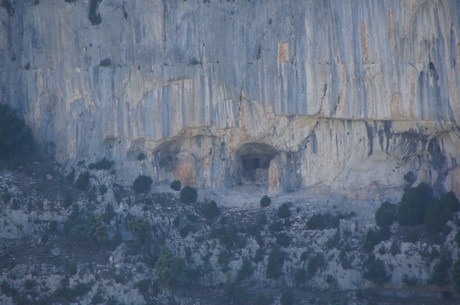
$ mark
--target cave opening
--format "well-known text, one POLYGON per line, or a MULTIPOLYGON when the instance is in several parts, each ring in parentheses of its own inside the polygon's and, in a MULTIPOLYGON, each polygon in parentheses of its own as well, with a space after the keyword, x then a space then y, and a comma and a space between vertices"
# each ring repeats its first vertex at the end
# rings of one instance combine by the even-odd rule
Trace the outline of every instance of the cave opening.
POLYGON ((271 160, 280 152, 270 145, 261 143, 244 143, 237 151, 236 157, 237 165, 237 184, 250 184, 262 186, 267 186, 268 174, 271 160))

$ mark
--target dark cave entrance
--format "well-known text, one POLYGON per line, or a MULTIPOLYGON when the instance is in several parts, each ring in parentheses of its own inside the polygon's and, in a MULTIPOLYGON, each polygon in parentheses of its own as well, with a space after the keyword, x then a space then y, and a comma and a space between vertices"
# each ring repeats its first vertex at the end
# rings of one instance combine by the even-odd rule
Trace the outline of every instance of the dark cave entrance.
POLYGON ((257 143, 247 143, 242 145, 241 145, 236 154, 236 158, 237 168, 236 172, 237 176, 236 179, 238 184, 253 184, 263 186, 267 186, 268 176, 268 172, 271 160, 279 153, 273 146, 267 144, 257 143))

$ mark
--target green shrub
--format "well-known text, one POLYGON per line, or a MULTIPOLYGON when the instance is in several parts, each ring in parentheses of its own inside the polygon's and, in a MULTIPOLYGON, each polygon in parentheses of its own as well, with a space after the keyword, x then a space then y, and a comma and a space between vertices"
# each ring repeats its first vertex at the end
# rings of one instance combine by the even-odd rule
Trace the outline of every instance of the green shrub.
POLYGON ((81 172, 75 183, 75 186, 79 189, 83 191, 86 191, 88 188, 89 187, 89 183, 90 175, 88 171, 86 171, 82 173, 81 172))
POLYGON ((340 221, 338 216, 333 216, 329 214, 314 214, 307 222, 305 227, 309 230, 322 230, 327 229, 338 228, 340 223, 340 221))
POLYGON ((91 170, 110 170, 114 164, 114 161, 110 161, 108 160, 104 157, 103 159, 95 163, 88 164, 90 165, 87 167, 91 170))
POLYGON ((381 204, 380 208, 376 211, 375 216, 376 222, 379 227, 385 227, 389 226, 394 222, 397 220, 397 206, 386 201, 381 204))
POLYGON ((439 287, 442 287, 448 284, 450 280, 449 277, 449 268, 451 267, 452 263, 450 258, 446 257, 442 257, 434 266, 433 271, 430 277, 429 281, 430 283, 439 287))
POLYGON ((458 231, 455 236, 454 239, 457 245, 457 247, 460 247, 460 231, 458 231))
POLYGON ((271 233, 275 233, 280 232, 284 229, 283 223, 280 221, 276 221, 269 225, 269 229, 271 233))
POLYGON ((363 277, 377 285, 381 285, 387 282, 390 278, 386 271, 385 266, 383 261, 379 259, 376 259, 374 255, 370 255, 368 259, 366 261, 364 265, 364 272, 363 277))
MULTIPOLYGON (((24 120, 18 116, 16 112, 12 110, 9 106, 0 104, 0 160, 6 160, 16 156, 22 156, 31 151, 35 147, 33 140, 32 134, 29 128, 25 124, 24 120)), ((10 3, 7 1, 3 1, 3 5, 10 3)))
POLYGON ((289 203, 284 203, 279 207, 278 212, 278 217, 283 218, 289 218, 290 216, 290 212, 289 203))
POLYGON ((372 251, 376 245, 380 244, 383 241, 389 240, 391 236, 391 233, 388 227, 383 227, 383 228, 373 231, 375 230, 369 230, 366 235, 364 242, 364 250, 368 251, 372 251))
POLYGON ((276 240, 277 244, 285 248, 288 247, 289 247, 290 241, 290 237, 285 233, 281 233, 276 236, 276 240))
POLYGON ((183 202, 188 203, 195 203, 197 200, 197 190, 194 188, 190 186, 186 186, 181 190, 180 195, 180 197, 183 202))
POLYGON ((315 274, 316 274, 318 270, 322 269, 326 264, 326 262, 323 254, 321 253, 317 253, 309 262, 307 269, 307 272, 311 279, 315 274))
POLYGON ((275 279, 279 278, 282 274, 282 268, 284 264, 285 256, 285 255, 280 249, 275 247, 271 252, 269 257, 268 259, 267 268, 267 272, 266 274, 268 279, 275 279))
POLYGON ((437 233, 442 232, 446 225, 449 220, 453 218, 453 215, 448 205, 441 202, 441 201, 432 199, 427 205, 424 222, 426 230, 431 233, 437 233))
POLYGON ((215 201, 211 201, 209 202, 204 204, 202 207, 201 211, 203 215, 206 219, 210 220, 220 215, 220 211, 215 201))
POLYGON ((139 194, 141 193, 145 193, 145 194, 149 192, 151 188, 152 183, 153 183, 152 179, 148 176, 143 175, 139 175, 134 181, 132 186, 135 193, 139 194))
POLYGON ((290 288, 286 290, 282 293, 280 300, 281 305, 293 305, 294 303, 294 293, 292 289, 290 288))
POLYGON ((443 194, 440 199, 441 204, 444 205, 448 206, 451 212, 454 213, 458 212, 460 209, 460 202, 452 191, 449 192, 444 194, 443 194))
POLYGON ((422 183, 414 188, 407 188, 404 193, 402 197, 401 201, 399 205, 398 216, 399 223, 402 225, 414 225, 423 224, 424 221, 427 204, 433 197, 433 193, 432 189, 427 183, 422 183))
POLYGON ((274 297, 265 293, 257 293, 253 305, 270 305, 274 303, 274 297))
POLYGON ((155 273, 158 279, 159 284, 164 287, 168 288, 172 288, 177 287, 181 285, 185 282, 185 263, 183 259, 174 255, 170 250, 166 248, 162 248, 159 256, 157 261, 155 265, 155 273))
POLYGON ((261 207, 265 207, 269 206, 271 202, 271 198, 266 195, 265 195, 260 199, 260 203, 261 207))
POLYGON ((294 279, 297 284, 302 284, 306 282, 308 278, 305 269, 301 268, 296 268, 294 271, 294 279))
POLYGON ((128 215, 126 221, 126 226, 128 230, 132 233, 133 237, 133 242, 134 246, 141 246, 147 243, 151 237, 150 232, 152 227, 150 223, 147 219, 130 215, 128 215))
POLYGON ((247 260, 248 259, 243 259, 243 263, 241 267, 238 271, 237 277, 239 282, 240 281, 241 281, 245 279, 245 278, 249 278, 253 275, 254 271, 252 266, 251 261, 247 260))
POLYGON ((410 184, 414 183, 416 180, 416 176, 414 172, 410 171, 408 172, 403 176, 404 180, 410 184))
POLYGON ((171 181, 170 188, 176 191, 180 191, 181 187, 181 182, 178 180, 174 180, 172 183, 171 181))
POLYGON ((454 264, 452 270, 452 278, 455 291, 460 292, 460 259, 458 259, 454 264))

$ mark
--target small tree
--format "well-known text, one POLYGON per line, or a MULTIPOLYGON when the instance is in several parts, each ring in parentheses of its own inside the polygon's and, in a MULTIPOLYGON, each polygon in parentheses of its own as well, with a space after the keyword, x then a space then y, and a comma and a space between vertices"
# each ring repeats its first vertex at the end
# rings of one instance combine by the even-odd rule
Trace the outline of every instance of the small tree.
POLYGON ((376 259, 374 255, 370 255, 370 256, 365 263, 365 269, 363 277, 377 285, 381 285, 385 283, 389 280, 389 277, 386 271, 384 262, 380 259, 376 259))
POLYGON ((415 188, 410 188, 406 189, 402 197, 399 207, 398 220, 401 225, 414 225, 423 224, 424 221, 427 204, 433 197, 432 189, 427 183, 422 183, 415 188))
POLYGON ((393 222, 397 220, 397 206, 388 202, 389 201, 386 201, 381 204, 380 208, 376 211, 375 216, 376 222, 379 227, 385 227, 390 226, 393 222))
POLYGON ((180 195, 181 200, 185 202, 186 203, 195 203, 197 200, 197 190, 194 188, 190 186, 186 186, 181 190, 180 195))
POLYGON ((294 293, 292 289, 290 288, 289 288, 283 292, 281 296, 280 301, 281 305, 290 305, 294 304, 294 293))
POLYGON ((288 203, 284 203, 279 207, 278 212, 278 217, 283 218, 289 218, 290 216, 290 212, 289 205, 288 203))
POLYGON ((205 218, 209 220, 214 218, 218 216, 220 212, 215 201, 213 200, 212 202, 206 203, 202 206, 202 213, 205 218))
POLYGON ((172 181, 170 185, 171 189, 172 189, 176 191, 180 191, 181 187, 181 182, 178 180, 174 180, 173 183, 172 181))
POLYGON ((260 199, 260 203, 261 207, 265 207, 269 206, 271 202, 271 198, 266 195, 265 195, 260 199))
POLYGON ((156 274, 158 278, 159 284, 167 288, 173 288, 183 284, 185 279, 184 277, 185 273, 185 263, 183 259, 174 255, 170 250, 166 248, 162 248, 158 259, 155 264, 156 274))
POLYGON ((133 185, 133 190, 138 194, 143 193, 147 193, 150 191, 152 183, 153 183, 152 179, 149 177, 144 175, 140 175, 134 180, 133 185))
POLYGON ((460 292, 460 259, 458 259, 453 266, 452 272, 452 276, 454 287, 457 292, 460 292))
POLYGON ((279 278, 282 274, 282 268, 284 264, 285 254, 278 248, 274 248, 271 253, 268 259, 267 268, 267 278, 274 279, 275 279, 279 278))

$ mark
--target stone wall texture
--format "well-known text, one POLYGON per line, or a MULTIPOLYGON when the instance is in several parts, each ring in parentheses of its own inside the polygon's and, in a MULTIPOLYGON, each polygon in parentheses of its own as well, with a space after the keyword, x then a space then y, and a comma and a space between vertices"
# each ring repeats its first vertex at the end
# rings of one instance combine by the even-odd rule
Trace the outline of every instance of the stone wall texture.
POLYGON ((206 0, 77 0, 73 2, 61 0, 8 0, 0 4, 0 102, 9 104, 23 114, 39 143, 59 161, 71 167, 81 160, 93 162, 106 157, 115 161, 120 181, 129 184, 140 174, 148 175, 158 182, 182 178, 198 186, 213 189, 232 186, 241 182, 242 167, 239 150, 242 145, 254 143, 254 154, 258 154, 258 144, 268 144, 276 153, 276 169, 270 169, 270 184, 281 191, 291 191, 315 185, 344 189, 395 187, 405 185, 404 174, 410 171, 416 174, 417 181, 427 181, 441 189, 454 190, 460 195, 459 169, 460 157, 460 1, 454 0, 324 0, 234 0, 228 1, 206 0))

